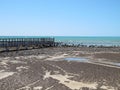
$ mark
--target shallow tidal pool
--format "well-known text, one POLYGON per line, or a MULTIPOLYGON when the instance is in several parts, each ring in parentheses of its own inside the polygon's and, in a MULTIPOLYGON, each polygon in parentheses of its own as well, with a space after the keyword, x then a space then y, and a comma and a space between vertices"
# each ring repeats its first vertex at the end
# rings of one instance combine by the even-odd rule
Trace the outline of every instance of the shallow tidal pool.
POLYGON ((69 57, 71 58, 66 58, 63 60, 73 61, 77 61, 84 62, 88 62, 89 60, 85 58, 81 58, 69 57))

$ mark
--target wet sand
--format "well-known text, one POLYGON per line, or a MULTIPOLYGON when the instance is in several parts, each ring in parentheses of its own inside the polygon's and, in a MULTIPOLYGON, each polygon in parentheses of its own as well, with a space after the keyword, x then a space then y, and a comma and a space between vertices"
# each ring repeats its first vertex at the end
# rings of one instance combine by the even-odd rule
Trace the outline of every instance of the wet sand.
POLYGON ((120 66, 118 65, 113 65, 113 63, 120 63, 120 48, 116 47, 117 48, 108 48, 82 47, 58 47, 54 48, 48 48, 36 49, 32 50, 8 52, 0 53, 0 90, 120 90, 120 66), (89 60, 87 62, 83 62, 78 60, 65 60, 65 58, 81 58, 89 60))

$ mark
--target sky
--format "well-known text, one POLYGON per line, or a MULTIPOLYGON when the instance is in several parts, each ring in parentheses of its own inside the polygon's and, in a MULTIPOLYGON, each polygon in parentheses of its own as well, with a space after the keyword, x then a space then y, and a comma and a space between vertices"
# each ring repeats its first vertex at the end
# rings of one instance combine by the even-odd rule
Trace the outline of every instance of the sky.
POLYGON ((0 36, 120 36, 120 0, 0 0, 0 36))

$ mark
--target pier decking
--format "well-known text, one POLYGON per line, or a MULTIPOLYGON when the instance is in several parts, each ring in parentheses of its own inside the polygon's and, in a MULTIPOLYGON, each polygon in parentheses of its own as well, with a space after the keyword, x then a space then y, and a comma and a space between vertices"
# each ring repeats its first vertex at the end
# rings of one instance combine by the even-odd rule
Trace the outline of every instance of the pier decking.
POLYGON ((16 50, 26 49, 35 48, 50 47, 55 46, 55 39, 53 38, 0 38, 0 51, 3 51, 16 50))

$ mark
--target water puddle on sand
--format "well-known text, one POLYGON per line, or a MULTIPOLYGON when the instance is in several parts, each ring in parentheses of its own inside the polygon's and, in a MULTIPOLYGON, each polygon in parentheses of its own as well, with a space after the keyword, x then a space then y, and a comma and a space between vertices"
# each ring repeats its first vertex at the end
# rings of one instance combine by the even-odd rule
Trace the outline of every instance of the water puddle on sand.
POLYGON ((114 63, 112 64, 120 67, 120 63, 114 63))
POLYGON ((107 65, 111 66, 115 66, 120 67, 120 63, 111 62, 107 61, 96 61, 98 60, 94 61, 86 58, 80 58, 82 57, 77 58, 75 57, 71 57, 69 58, 64 58, 64 60, 71 61, 77 61, 86 63, 90 63, 99 64, 105 65, 109 66, 107 65))
POLYGON ((77 58, 71 57, 73 58, 65 58, 64 60, 72 61, 76 61, 85 62, 89 62, 89 60, 85 58, 77 58))

